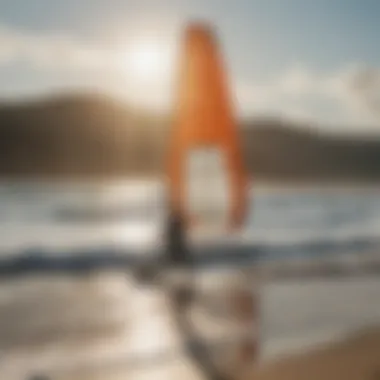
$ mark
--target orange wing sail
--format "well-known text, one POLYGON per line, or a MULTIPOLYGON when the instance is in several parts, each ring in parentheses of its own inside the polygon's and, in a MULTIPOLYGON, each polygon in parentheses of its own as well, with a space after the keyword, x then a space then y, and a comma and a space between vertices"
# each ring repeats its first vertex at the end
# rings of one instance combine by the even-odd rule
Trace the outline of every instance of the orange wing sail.
POLYGON ((204 201, 205 206, 209 205, 223 187, 227 195, 223 198, 226 208, 224 224, 228 227, 236 228, 241 226, 244 220, 247 206, 247 177, 243 162, 242 151, 240 146, 236 122, 233 115, 232 104, 229 94, 226 74, 219 51, 216 39, 211 29, 203 24, 190 24, 185 33, 184 46, 180 62, 179 85, 176 101, 177 101, 169 155, 169 198, 172 208, 178 211, 189 222, 197 222, 197 217, 189 205, 189 199, 188 194, 190 190, 189 176, 192 170, 198 171, 198 177, 203 170, 203 184, 196 194, 200 197, 209 193, 209 199, 204 201), (214 181, 215 188, 212 187, 212 170, 217 170, 217 166, 223 171, 224 181, 214 181), (190 166, 194 169, 188 168, 189 157, 195 152, 200 153, 190 166), (210 169, 207 174, 206 165, 210 169))

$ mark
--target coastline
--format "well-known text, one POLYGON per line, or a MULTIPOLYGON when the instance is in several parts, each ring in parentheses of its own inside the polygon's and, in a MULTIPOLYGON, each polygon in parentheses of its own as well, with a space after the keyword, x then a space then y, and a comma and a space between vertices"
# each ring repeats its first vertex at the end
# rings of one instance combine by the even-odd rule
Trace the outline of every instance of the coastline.
MULTIPOLYGON (((97 379, 107 380, 144 378, 162 376, 166 379, 199 380, 203 377, 191 371, 184 358, 166 362, 146 370, 132 360, 128 360, 135 351, 144 347, 144 331, 148 331, 153 348, 159 350, 176 346, 177 338, 168 329, 167 309, 162 307, 156 293, 147 289, 137 288, 125 274, 108 271, 79 278, 62 276, 49 278, 31 277, 18 281, 2 282, 0 307, 2 323, 0 344, 3 354, 0 377, 22 380, 38 371, 50 375, 52 379, 69 380, 97 379), (136 347, 138 341, 143 346, 136 347)), ((312 281, 306 286, 298 281, 277 284, 265 283, 262 289, 263 311, 261 328, 264 354, 257 364, 246 373, 239 373, 239 380, 378 380, 370 376, 380 367, 380 329, 370 327, 379 320, 380 304, 375 305, 371 295, 378 294, 380 281, 367 279, 343 281, 312 281), (298 340, 298 347, 290 344, 298 340), (320 326, 315 326, 316 320, 320 321, 320 326), (349 313, 356 310, 354 317, 349 313)))
POLYGON ((322 380, 378 380, 380 376, 380 326, 361 330, 352 334, 347 338, 312 349, 305 352, 291 355, 275 360, 262 363, 239 378, 241 380, 322 380))

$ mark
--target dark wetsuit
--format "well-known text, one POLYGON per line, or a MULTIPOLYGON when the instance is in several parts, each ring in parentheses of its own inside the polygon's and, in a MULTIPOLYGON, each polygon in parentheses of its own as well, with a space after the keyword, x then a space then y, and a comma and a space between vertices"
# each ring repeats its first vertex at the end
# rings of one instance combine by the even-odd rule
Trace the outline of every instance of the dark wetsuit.
POLYGON ((165 230, 164 243, 164 248, 163 255, 156 260, 143 261, 137 268, 135 273, 142 282, 149 282, 153 280, 161 270, 166 270, 170 268, 184 268, 191 265, 191 255, 188 248, 186 238, 186 233, 183 221, 181 217, 175 213, 170 213, 165 230))
POLYGON ((186 237, 186 233, 183 220, 180 215, 173 213, 169 216, 167 232, 166 240, 165 260, 172 265, 181 265, 190 263, 190 254, 187 246, 186 237))

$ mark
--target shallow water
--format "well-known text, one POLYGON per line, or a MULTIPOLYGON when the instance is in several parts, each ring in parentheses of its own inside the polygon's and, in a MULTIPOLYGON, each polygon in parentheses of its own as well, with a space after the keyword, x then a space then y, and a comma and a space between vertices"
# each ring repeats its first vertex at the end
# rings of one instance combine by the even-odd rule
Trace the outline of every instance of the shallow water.
MULTIPOLYGON (((83 367, 101 374, 113 372, 120 368, 122 379, 133 361, 128 359, 139 344, 153 345, 155 350, 164 351, 178 345, 178 337, 169 334, 167 315, 153 290, 137 290, 125 272, 103 271, 98 274, 71 276, 46 273, 42 276, 2 280, 0 288, 0 378, 23 380, 31 374, 42 372, 69 373, 67 379, 87 378, 70 371, 83 367)), ((101 186, 90 184, 73 184, 9 183, 0 185, 0 251, 3 258, 37 253, 53 258, 85 252, 90 256, 99 249, 107 253, 110 247, 123 254, 133 253, 142 254, 155 250, 159 241, 164 218, 164 193, 156 184, 122 183, 101 186), (88 207, 84 217, 76 212, 84 206, 88 207), (100 210, 94 214, 90 209, 100 210)), ((334 254, 358 253, 378 249, 380 241, 378 230, 380 223, 380 193, 375 189, 300 189, 267 191, 253 188, 249 221, 235 243, 235 248, 244 247, 266 259, 303 257, 324 258, 334 254)), ((277 282, 263 284, 261 291, 263 316, 259 331, 262 338, 264 358, 307 348, 339 337, 360 328, 380 322, 379 279, 372 277, 277 282)), ((155 370, 154 374, 136 375, 142 371, 135 369, 132 378, 167 378, 167 370, 155 370)), ((180 377, 189 369, 185 359, 176 363, 175 373, 180 377)))
MULTIPOLYGON (((161 186, 156 183, 133 182, 129 181, 104 185, 88 184, 10 183, 0 185, 0 251, 4 254, 16 254, 26 250, 45 251, 51 255, 60 251, 82 249, 104 246, 116 247, 126 251, 154 249, 160 239, 164 216, 164 192, 161 186), (84 208, 84 216, 79 213, 84 208)), ((307 189, 297 188, 285 191, 280 189, 269 191, 253 187, 251 204, 247 224, 240 235, 239 245, 257 247, 264 257, 319 255, 338 253, 355 252, 377 248, 380 242, 379 230, 380 226, 380 193, 375 188, 351 189, 307 189)))

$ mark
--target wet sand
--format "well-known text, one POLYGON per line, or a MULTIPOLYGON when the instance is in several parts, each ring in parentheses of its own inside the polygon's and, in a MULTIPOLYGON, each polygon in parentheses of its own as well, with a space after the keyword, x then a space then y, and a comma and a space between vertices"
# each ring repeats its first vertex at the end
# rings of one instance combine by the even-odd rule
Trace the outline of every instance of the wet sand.
MULTIPOLYGON (((202 375, 181 350, 181 337, 175 333, 165 300, 153 288, 137 288, 126 274, 109 272, 77 277, 58 276, 9 280, 0 283, 0 379, 24 380, 35 374, 43 373, 49 375, 51 379, 73 380, 166 379, 203 379, 202 375), (139 362, 138 358, 151 352, 153 357, 145 356, 145 362, 139 362), (155 352, 166 352, 165 356, 157 357, 155 352)), ((265 284, 262 289, 263 312, 261 329, 262 333, 263 355, 259 367, 238 373, 236 378, 268 379, 317 379, 378 380, 380 376, 380 330, 374 329, 345 341, 346 337, 380 322, 380 279, 362 277, 342 280, 304 281, 292 281, 265 284)))
POLYGON ((248 380, 252 379, 259 380, 351 380, 380 380, 380 328, 369 328, 351 336, 344 340, 315 349, 303 354, 289 355, 280 359, 265 363, 251 370, 246 374, 241 377, 241 379, 248 380))

